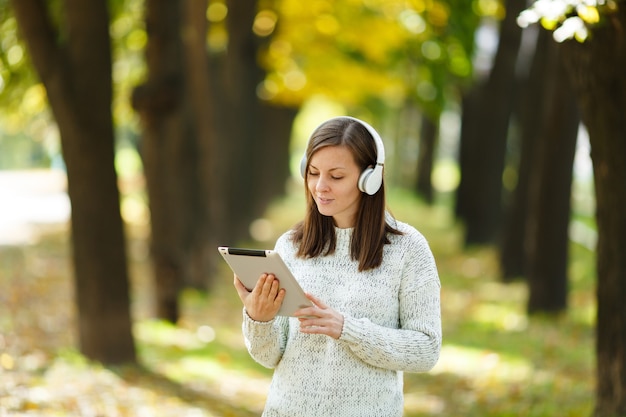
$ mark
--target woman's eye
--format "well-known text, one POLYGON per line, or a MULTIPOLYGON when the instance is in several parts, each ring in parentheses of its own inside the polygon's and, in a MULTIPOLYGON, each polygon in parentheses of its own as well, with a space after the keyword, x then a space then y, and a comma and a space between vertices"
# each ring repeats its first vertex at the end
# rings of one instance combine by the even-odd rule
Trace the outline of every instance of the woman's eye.
MULTIPOLYGON (((308 174, 309 177, 317 177, 321 175, 320 172, 309 171, 308 174)), ((340 180, 344 178, 343 176, 330 176, 330 179, 335 180, 340 180)))

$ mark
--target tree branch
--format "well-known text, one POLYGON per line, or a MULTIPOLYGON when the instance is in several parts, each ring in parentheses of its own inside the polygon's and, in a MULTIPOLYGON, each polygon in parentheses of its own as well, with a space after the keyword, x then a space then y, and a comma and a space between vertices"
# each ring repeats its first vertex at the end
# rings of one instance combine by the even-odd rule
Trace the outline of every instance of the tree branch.
POLYGON ((56 41, 58 35, 47 12, 47 7, 44 0, 11 0, 11 4, 14 10, 21 34, 28 46, 33 64, 47 89, 54 85, 62 85, 55 79, 64 77, 62 68, 64 64, 62 50, 56 41))

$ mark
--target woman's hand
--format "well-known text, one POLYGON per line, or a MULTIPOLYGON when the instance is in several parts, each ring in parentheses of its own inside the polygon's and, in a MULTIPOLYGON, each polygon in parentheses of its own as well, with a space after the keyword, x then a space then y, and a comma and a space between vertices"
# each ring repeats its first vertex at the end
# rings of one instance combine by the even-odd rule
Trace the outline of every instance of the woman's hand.
POLYGON ((256 284, 253 290, 249 291, 243 284, 235 274, 234 279, 234 285, 240 298, 244 305, 247 313, 250 318, 256 321, 264 322, 272 320, 276 315, 282 304, 285 294, 285 289, 279 289, 279 282, 273 274, 262 274, 256 284))
POLYGON ((307 293, 306 296, 313 302, 314 306, 300 309, 295 312, 295 316, 300 320, 300 330, 302 333, 315 334, 324 334, 338 340, 343 330, 344 318, 342 314, 329 307, 319 299, 312 295, 307 293))

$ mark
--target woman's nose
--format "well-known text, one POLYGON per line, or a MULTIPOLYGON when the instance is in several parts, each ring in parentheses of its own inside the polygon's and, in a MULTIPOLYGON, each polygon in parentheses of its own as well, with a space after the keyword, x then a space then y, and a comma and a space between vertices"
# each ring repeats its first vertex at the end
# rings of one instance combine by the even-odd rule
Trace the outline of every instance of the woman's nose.
POLYGON ((317 191, 324 191, 328 189, 328 184, 327 180, 320 175, 316 183, 316 187, 315 187, 317 191))

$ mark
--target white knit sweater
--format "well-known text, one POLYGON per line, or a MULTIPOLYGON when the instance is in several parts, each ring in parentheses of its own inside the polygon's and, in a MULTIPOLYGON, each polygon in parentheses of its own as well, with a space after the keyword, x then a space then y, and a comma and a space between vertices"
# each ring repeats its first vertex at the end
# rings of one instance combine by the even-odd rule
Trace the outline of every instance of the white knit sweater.
POLYGON ((437 363, 441 346, 440 283, 435 263, 427 241, 418 231, 405 223, 395 222, 395 226, 405 234, 399 236, 390 235, 391 244, 385 245, 382 265, 374 270, 358 272, 358 262, 351 259, 349 251, 352 229, 336 229, 337 245, 335 254, 309 259, 295 258, 296 249, 287 232, 277 240, 276 248, 305 290, 313 294, 344 315, 344 327, 339 341, 324 335, 300 334, 298 319, 279 316, 269 322, 254 322, 244 311, 243 332, 248 350, 253 358, 264 366, 275 369, 263 417, 341 417, 345 416, 380 417, 402 416, 403 412, 403 372, 426 372, 437 363))

